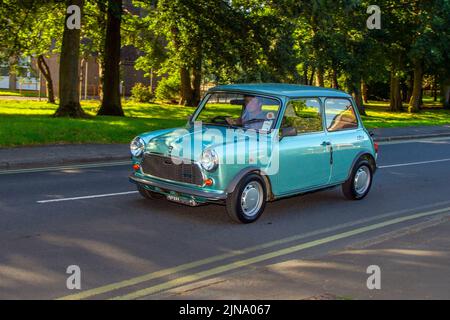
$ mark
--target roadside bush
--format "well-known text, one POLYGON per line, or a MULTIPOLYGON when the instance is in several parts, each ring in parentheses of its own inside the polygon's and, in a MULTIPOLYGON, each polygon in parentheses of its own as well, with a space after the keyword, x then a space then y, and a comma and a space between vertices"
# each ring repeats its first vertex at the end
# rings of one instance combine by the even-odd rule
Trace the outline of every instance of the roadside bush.
POLYGON ((155 96, 157 100, 164 101, 169 101, 173 103, 177 103, 179 99, 180 86, 180 82, 179 78, 174 76, 169 76, 171 77, 161 79, 159 82, 157 87, 155 91, 155 96))
POLYGON ((136 83, 132 89, 131 91, 132 99, 136 102, 148 103, 153 101, 155 97, 150 87, 145 85, 141 83, 136 83))

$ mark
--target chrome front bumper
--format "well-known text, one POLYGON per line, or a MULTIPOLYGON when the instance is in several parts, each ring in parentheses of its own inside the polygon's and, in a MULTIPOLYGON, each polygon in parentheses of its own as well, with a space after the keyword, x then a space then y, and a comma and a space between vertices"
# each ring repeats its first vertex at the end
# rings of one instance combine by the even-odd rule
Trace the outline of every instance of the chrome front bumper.
POLYGON ((187 187, 176 185, 168 182, 152 180, 139 178, 132 174, 129 177, 130 182, 140 185, 154 187, 161 189, 165 193, 175 192, 184 195, 192 196, 197 197, 204 199, 208 201, 221 201, 227 199, 227 193, 225 192, 218 193, 214 193, 206 191, 198 190, 187 187))

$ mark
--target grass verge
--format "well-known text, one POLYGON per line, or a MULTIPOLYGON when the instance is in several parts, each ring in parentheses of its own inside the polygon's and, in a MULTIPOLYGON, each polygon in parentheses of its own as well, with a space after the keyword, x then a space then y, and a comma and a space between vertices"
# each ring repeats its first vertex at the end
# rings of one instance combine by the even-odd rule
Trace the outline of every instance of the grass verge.
MULTIPOLYGON (((55 112, 57 106, 46 102, 0 99, 0 146, 20 146, 69 143, 127 143, 135 136, 140 133, 165 128, 175 127, 185 125, 187 117, 193 112, 194 108, 163 104, 149 104, 129 102, 124 102, 123 106, 126 116, 125 118, 103 116, 85 119, 54 118, 50 116, 55 112)), ((425 109, 417 114, 410 114, 406 112, 394 113, 388 111, 388 104, 379 102, 367 104, 367 116, 362 117, 367 128, 397 127, 431 125, 442 125, 450 123, 450 111, 438 108, 438 104, 428 103, 425 109)), ((99 108, 99 101, 84 101, 81 106, 89 114, 94 116, 99 108)))

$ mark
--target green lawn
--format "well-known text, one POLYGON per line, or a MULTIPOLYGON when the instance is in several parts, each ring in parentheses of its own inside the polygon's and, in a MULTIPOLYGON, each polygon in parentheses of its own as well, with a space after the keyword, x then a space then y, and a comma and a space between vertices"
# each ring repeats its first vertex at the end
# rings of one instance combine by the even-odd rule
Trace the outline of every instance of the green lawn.
MULTIPOLYGON (((367 116, 362 116, 365 126, 369 128, 398 127, 417 126, 439 125, 450 124, 450 110, 444 110, 439 102, 434 102, 430 99, 425 99, 425 108, 419 113, 415 114, 411 114, 407 112, 394 113, 388 111, 388 103, 382 102, 371 102, 366 107, 367 116)), ((404 109, 407 110, 407 105, 404 105, 404 109)))
MULTIPOLYGON (((127 143, 138 133, 182 125, 186 123, 188 115, 192 114, 193 108, 154 104, 146 104, 124 103, 124 108, 127 118, 103 116, 86 119, 55 118, 51 117, 57 106, 45 102, 29 101, 0 100, 0 146, 16 146, 69 143, 127 143)), ((96 101, 82 103, 83 108, 88 114, 95 115, 100 103, 96 101)))
MULTIPOLYGON (((123 107, 127 117, 123 118, 113 117, 93 117, 88 119, 51 118, 57 106, 45 102, 4 100, 0 98, 0 146, 17 146, 66 143, 127 143, 138 133, 164 128, 180 126, 186 123, 186 117, 193 112, 193 108, 162 104, 146 104, 130 102, 124 102, 123 107)), ((450 111, 437 108, 437 105, 429 104, 427 108, 419 114, 413 115, 406 113, 391 113, 387 111, 387 103, 375 103, 367 105, 367 116, 362 117, 367 128, 450 124, 450 111)), ((94 116, 99 106, 98 101, 82 102, 83 110, 94 116)))
MULTIPOLYGON (((31 97, 39 97, 39 93, 35 91, 24 90, 20 91, 21 90, 16 90, 0 89, 0 97, 3 96, 31 97)), ((46 95, 45 92, 42 92, 41 95, 42 98, 45 98, 46 95)))

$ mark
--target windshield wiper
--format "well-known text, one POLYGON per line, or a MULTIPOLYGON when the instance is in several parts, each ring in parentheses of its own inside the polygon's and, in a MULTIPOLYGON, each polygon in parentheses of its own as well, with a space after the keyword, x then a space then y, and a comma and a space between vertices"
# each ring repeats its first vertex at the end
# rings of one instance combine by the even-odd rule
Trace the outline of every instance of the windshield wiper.
POLYGON ((235 129, 239 129, 242 128, 234 125, 227 124, 217 123, 216 123, 203 123, 206 125, 218 126, 227 127, 235 129))

